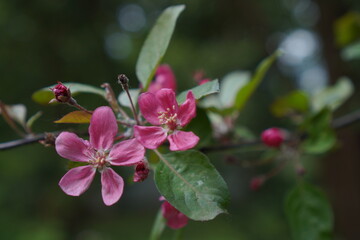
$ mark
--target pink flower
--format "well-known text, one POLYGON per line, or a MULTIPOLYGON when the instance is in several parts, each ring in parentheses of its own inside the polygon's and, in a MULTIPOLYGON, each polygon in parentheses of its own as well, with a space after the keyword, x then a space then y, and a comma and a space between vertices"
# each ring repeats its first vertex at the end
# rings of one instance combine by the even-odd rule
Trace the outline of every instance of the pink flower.
POLYGON ((145 151, 144 147, 138 143, 136 139, 126 140, 113 145, 114 138, 118 130, 117 122, 113 112, 109 107, 99 107, 94 112, 92 116, 89 128, 90 141, 79 138, 76 134, 68 132, 62 132, 57 138, 55 142, 56 151, 60 156, 75 162, 83 162, 89 165, 74 168, 69 170, 60 181, 59 185, 66 194, 73 196, 78 196, 85 192, 89 187, 95 175, 96 169, 101 173, 102 195, 104 203, 109 206, 117 202, 120 198, 122 194, 124 185, 124 181, 115 171, 110 168, 111 165, 118 166, 125 166, 134 165, 141 161, 144 157, 145 151))
POLYGON ((167 138, 170 143, 170 151, 183 151, 194 147, 199 142, 199 137, 192 132, 185 132, 179 130, 190 122, 196 115, 196 104, 194 96, 190 90, 187 94, 187 98, 185 102, 179 106, 176 101, 175 92, 171 89, 161 89, 154 94, 148 92, 141 94, 138 101, 141 112, 145 119, 154 126, 134 126, 134 133, 137 140, 144 146, 149 149, 157 149, 167 138))
POLYGON ((163 88, 169 88, 175 91, 176 89, 176 80, 173 72, 169 65, 163 64, 158 67, 155 75, 155 79, 150 85, 148 89, 148 92, 155 93, 159 90, 163 88))
POLYGON ((266 145, 270 147, 279 147, 283 142, 285 138, 285 134, 284 133, 281 129, 273 127, 274 128, 270 128, 263 131, 261 135, 262 142, 266 145))
POLYGON ((171 228, 174 229, 178 229, 186 226, 188 222, 188 217, 182 213, 174 207, 167 201, 166 201, 164 197, 160 197, 160 200, 164 200, 164 201, 161 207, 163 216, 166 220, 167 225, 171 228))

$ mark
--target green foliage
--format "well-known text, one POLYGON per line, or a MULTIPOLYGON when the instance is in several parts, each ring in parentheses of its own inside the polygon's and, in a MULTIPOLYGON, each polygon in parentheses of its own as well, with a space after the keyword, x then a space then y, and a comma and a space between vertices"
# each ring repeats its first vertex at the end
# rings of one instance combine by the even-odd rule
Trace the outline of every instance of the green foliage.
MULTIPOLYGON (((17 104, 13 105, 5 105, 6 111, 8 113, 9 117, 15 121, 23 127, 27 126, 26 125, 26 114, 27 110, 25 105, 21 104, 17 104)), ((1 115, 1 110, 0 113, 1 115)))
POLYGON ((313 154, 317 154, 324 153, 329 150, 335 145, 336 141, 336 137, 334 132, 331 127, 332 113, 329 108, 324 108, 323 110, 307 118, 301 127, 305 130, 307 136, 306 140, 302 143, 302 147, 305 152, 313 154))
POLYGON ((271 111, 274 116, 279 117, 283 117, 288 116, 294 113, 302 113, 302 114, 306 113, 309 109, 310 104, 308 95, 304 92, 299 90, 297 90, 277 99, 271 106, 271 111))
POLYGON ((338 45, 343 46, 347 45, 359 39, 360 37, 360 13, 356 12, 349 12, 343 16, 336 21, 334 26, 335 34, 336 41, 338 45))
MULTIPOLYGON (((70 88, 71 94, 74 96, 80 93, 90 93, 94 94, 99 95, 105 98, 105 92, 103 89, 99 88, 89 85, 80 83, 68 82, 67 83, 63 83, 66 87, 70 88)), ((32 100, 40 104, 44 104, 44 105, 48 104, 50 100, 54 98, 54 95, 50 89, 51 88, 55 86, 56 85, 51 85, 53 86, 46 87, 39 90, 32 94, 32 100)))
POLYGON ((229 194, 227 186, 223 179, 212 164, 209 161, 208 157, 200 152, 193 150, 176 152, 163 155, 163 159, 157 164, 155 171, 155 180, 157 187, 160 192, 173 206, 193 220, 211 220, 221 213, 225 213, 229 198, 229 194))
POLYGON ((236 71, 228 74, 224 77, 221 83, 221 90, 219 94, 219 96, 220 104, 226 108, 234 106, 237 95, 239 90, 243 88, 246 84, 248 84, 251 78, 251 73, 247 71, 236 71))
POLYGON ((158 65, 165 54, 175 27, 176 21, 180 14, 185 8, 185 5, 178 5, 176 6, 172 6, 165 9, 158 19, 147 37, 143 46, 136 64, 136 74, 140 82, 142 83, 144 91, 146 91, 158 65))
POLYGON ((262 61, 257 68, 251 79, 247 72, 241 72, 239 71, 231 73, 225 77, 221 85, 220 95, 207 98, 201 103, 201 106, 209 110, 217 113, 223 115, 230 115, 234 113, 242 110, 248 100, 255 91, 261 82, 265 75, 268 70, 276 59, 281 55, 281 51, 277 51, 262 61))
POLYGON ((343 59, 348 61, 353 60, 360 59, 360 41, 358 41, 354 43, 345 47, 342 51, 341 54, 343 59))
POLYGON ((183 103, 186 99, 187 92, 191 90, 192 91, 194 95, 196 100, 198 100, 208 95, 219 92, 219 83, 217 79, 216 79, 214 80, 213 80, 204 84, 197 86, 193 88, 180 93, 177 97, 177 100, 179 104, 183 103))
POLYGON ((286 199, 285 208, 286 213, 291 229, 294 240, 327 240, 331 239, 333 224, 333 216, 331 207, 325 195, 322 191, 307 183, 301 183, 290 191, 286 199))
POLYGON ((314 112, 316 112, 320 111, 324 108, 326 107, 333 111, 335 110, 341 105, 352 95, 354 91, 354 87, 352 83, 349 79, 345 77, 341 77, 334 86, 331 86, 324 89, 315 95, 312 100, 312 107, 314 112))

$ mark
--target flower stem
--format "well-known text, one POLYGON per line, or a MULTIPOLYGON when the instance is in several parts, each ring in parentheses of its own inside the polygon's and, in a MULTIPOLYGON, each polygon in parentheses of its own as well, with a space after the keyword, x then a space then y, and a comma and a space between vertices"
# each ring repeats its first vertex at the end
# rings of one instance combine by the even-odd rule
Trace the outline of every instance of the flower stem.
POLYGON ((163 231, 164 231, 165 227, 165 220, 162 214, 162 209, 160 208, 154 221, 153 226, 151 231, 149 240, 159 240, 163 231))
POLYGON ((105 88, 106 94, 106 98, 113 110, 117 113, 120 113, 127 121, 129 118, 129 117, 126 112, 122 109, 120 105, 119 105, 114 93, 114 92, 109 83, 104 83, 100 86, 104 88, 105 88))
POLYGON ((122 87, 124 91, 125 91, 129 99, 131 105, 131 109, 135 120, 137 124, 137 125, 141 125, 134 105, 130 94, 129 91, 129 83, 128 85, 129 80, 126 76, 125 74, 120 74, 118 77, 118 82, 122 87))
POLYGON ((75 99, 71 98, 68 103, 68 104, 77 108, 80 110, 90 114, 94 113, 92 112, 94 111, 90 111, 78 104, 75 99))

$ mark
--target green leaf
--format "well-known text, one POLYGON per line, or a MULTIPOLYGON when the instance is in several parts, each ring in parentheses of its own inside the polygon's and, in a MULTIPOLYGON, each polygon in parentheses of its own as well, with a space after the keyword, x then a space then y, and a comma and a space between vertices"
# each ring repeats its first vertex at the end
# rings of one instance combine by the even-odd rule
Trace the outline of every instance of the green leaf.
POLYGON ((247 85, 250 80, 251 76, 250 72, 246 71, 236 71, 230 73, 225 76, 221 82, 221 87, 219 95, 219 99, 221 104, 224 108, 232 107, 234 104, 237 95, 239 90, 243 88, 246 84, 247 85))
MULTIPOLYGON (((90 85, 78 83, 69 82, 67 83, 63 83, 66 87, 70 88, 71 94, 74 96, 80 93, 90 93, 99 95, 105 98, 105 90, 90 85)), ((32 97, 33 101, 44 105, 48 104, 50 100, 54 98, 54 93, 49 89, 57 85, 51 85, 53 86, 46 87, 39 90, 34 93, 33 93, 32 97)))
POLYGON ((193 220, 201 220, 199 221, 211 220, 221 213, 226 213, 226 207, 229 201, 229 194, 227 186, 225 182, 215 168, 209 161, 207 156, 198 151, 190 150, 189 151, 175 152, 163 155, 163 157, 156 167, 155 172, 155 180, 157 187, 160 192, 173 206, 193 220))
POLYGON ((357 42, 352 44, 346 47, 342 50, 341 55, 343 59, 348 61, 353 60, 360 59, 360 41, 357 42))
POLYGON ((312 115, 306 119, 301 127, 301 129, 307 133, 307 139, 302 143, 301 148, 306 152, 310 154, 319 154, 324 153, 330 150, 336 143, 336 136, 333 129, 331 128, 332 114, 329 108, 325 108, 318 112, 312 115))
POLYGON ((213 80, 204 84, 197 86, 193 88, 180 93, 177 97, 177 100, 179 104, 183 103, 186 99, 187 92, 191 90, 192 91, 194 95, 196 100, 198 100, 202 98, 211 94, 218 93, 219 91, 219 83, 217 79, 216 79, 214 80, 213 80))
POLYGON ((333 224, 333 216, 331 207, 325 195, 322 191, 307 183, 301 183, 292 190, 289 193, 286 200, 285 207, 286 214, 288 219, 294 240, 327 240, 331 239, 333 224))
POLYGON ((158 65, 165 54, 175 27, 177 19, 186 6, 183 5, 177 5, 166 8, 163 12, 159 17, 148 35, 142 48, 138 59, 136 65, 136 74, 140 82, 142 83, 144 91, 146 91, 158 65))
POLYGON ((274 61, 283 53, 279 50, 274 53, 265 59, 260 63, 250 81, 242 88, 238 91, 235 102, 234 108, 238 111, 240 111, 244 106, 247 101, 257 88, 261 82, 267 72, 271 66, 274 62, 274 61))
POLYGON ((271 111, 274 116, 279 117, 284 117, 292 114, 295 112, 306 113, 309 109, 310 104, 308 95, 305 92, 297 90, 290 93, 285 96, 282 97, 277 99, 271 106, 271 111))
POLYGON ((39 112, 38 112, 29 118, 27 122, 26 123, 27 128, 31 129, 33 125, 35 122, 36 121, 41 117, 42 113, 40 110, 39 112))
MULTIPOLYGON (((119 103, 123 106, 130 108, 131 108, 131 104, 127 94, 124 90, 123 92, 121 92, 118 98, 119 103)), ((134 106, 136 106, 139 94, 140 94, 140 89, 129 89, 129 92, 133 102, 134 106)))
POLYGON ((354 87, 352 83, 349 79, 345 77, 341 77, 334 86, 328 87, 324 89, 314 96, 312 102, 312 107, 314 112, 320 111, 321 110, 326 107, 327 107, 334 111, 335 110, 341 105, 352 95, 354 91, 354 87))
POLYGON ((90 123, 90 120, 92 115, 83 111, 74 111, 67 114, 60 119, 56 121, 53 122, 55 123, 90 123))
POLYGON ((312 136, 307 139, 301 144, 301 148, 307 153, 312 154, 320 154, 325 153, 334 147, 337 141, 335 133, 330 129, 327 130, 322 132, 314 136, 312 136))
POLYGON ((359 39, 360 35, 360 13, 354 11, 350 11, 343 16, 336 20, 335 24, 334 25, 334 30, 336 41, 336 43, 340 46, 344 46, 349 44, 359 39))
POLYGON ((208 109, 210 111, 217 113, 221 115, 230 115, 234 113, 242 110, 247 101, 254 92, 264 77, 266 73, 278 56, 279 56, 283 53, 279 50, 270 56, 265 59, 260 63, 250 80, 247 72, 240 72, 240 71, 231 73, 225 77, 221 85, 220 96, 212 96, 205 99, 200 103, 201 107, 208 109))
POLYGON ((9 115, 9 117, 15 121, 22 126, 25 127, 26 121, 26 114, 27 110, 25 105, 21 104, 16 104, 14 105, 6 105, 6 110, 9 115))
POLYGON ((165 219, 162 214, 162 209, 160 208, 158 212, 154 223, 152 228, 150 236, 150 240, 159 240, 163 231, 164 231, 166 222, 165 219))

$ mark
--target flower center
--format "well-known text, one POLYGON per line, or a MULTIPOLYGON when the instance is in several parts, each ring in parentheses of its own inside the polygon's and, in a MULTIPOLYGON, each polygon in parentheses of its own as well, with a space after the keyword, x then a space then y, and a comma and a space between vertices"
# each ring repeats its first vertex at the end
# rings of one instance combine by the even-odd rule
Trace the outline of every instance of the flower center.
POLYGON ((95 149, 95 152, 89 161, 89 162, 93 167, 99 169, 97 170, 101 171, 105 168, 103 167, 109 167, 110 165, 110 161, 109 163, 108 158, 109 152, 107 151, 96 151, 95 149))
POLYGON ((172 109, 168 108, 167 107, 166 111, 162 111, 158 112, 158 118, 161 125, 164 125, 171 130, 175 130, 178 124, 177 117, 177 113, 175 113, 175 107, 173 104, 172 109))

